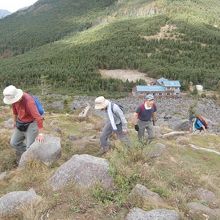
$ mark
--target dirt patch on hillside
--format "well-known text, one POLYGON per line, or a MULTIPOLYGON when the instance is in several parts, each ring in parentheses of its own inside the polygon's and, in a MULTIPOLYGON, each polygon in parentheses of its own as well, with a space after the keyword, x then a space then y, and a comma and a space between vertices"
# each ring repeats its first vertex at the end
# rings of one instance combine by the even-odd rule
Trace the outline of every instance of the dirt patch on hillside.
POLYGON ((134 82, 137 80, 141 79, 147 81, 145 82, 150 83, 156 79, 148 77, 147 77, 146 73, 143 73, 136 70, 125 70, 118 69, 114 70, 99 70, 102 77, 105 78, 109 78, 122 79, 120 80, 124 81, 128 80, 129 82, 133 81, 134 82))
POLYGON ((172 32, 178 28, 174 25, 166 25, 160 28, 160 32, 155 35, 147 36, 142 36, 143 38, 147 40, 151 40, 156 39, 156 40, 165 39, 176 40, 181 37, 180 36, 181 34, 176 33, 172 32))

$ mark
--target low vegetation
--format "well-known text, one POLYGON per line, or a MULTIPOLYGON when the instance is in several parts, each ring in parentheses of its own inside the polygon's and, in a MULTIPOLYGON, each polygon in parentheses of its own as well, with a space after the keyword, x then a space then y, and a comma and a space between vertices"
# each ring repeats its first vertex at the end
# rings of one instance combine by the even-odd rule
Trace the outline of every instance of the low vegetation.
MULTIPOLYGON (((129 194, 136 184, 142 184, 152 191, 158 193, 164 200, 169 208, 178 210, 181 214, 183 219, 187 219, 187 214, 188 210, 186 206, 187 202, 196 201, 194 191, 200 187, 206 188, 212 191, 218 196, 220 196, 219 183, 220 182, 219 173, 220 160, 219 156, 214 154, 195 150, 190 148, 187 143, 191 143, 199 146, 211 148, 212 146, 219 151, 219 144, 220 140, 218 136, 211 134, 189 136, 184 145, 174 140, 158 139, 148 146, 141 145, 137 140, 135 131, 131 130, 130 135, 132 142, 132 147, 129 151, 123 147, 121 143, 112 139, 113 143, 113 149, 103 157, 111 163, 110 173, 114 179, 115 187, 109 191, 98 185, 87 190, 81 189, 76 185, 69 185, 65 189, 53 192, 48 187, 47 180, 58 167, 77 153, 81 154, 86 153, 96 156, 99 149, 98 143, 88 144, 82 140, 78 143, 70 140, 69 136, 73 135, 78 138, 87 137, 91 137, 91 135, 97 135, 98 130, 94 130, 101 119, 90 115, 87 121, 82 122, 78 121, 76 114, 63 115, 59 113, 55 113, 46 115, 46 132, 58 136, 62 137, 62 158, 55 164, 49 167, 37 162, 32 162, 23 170, 18 170, 14 168, 15 164, 15 158, 13 150, 9 146, 8 141, 10 133, 6 128, 4 134, 0 136, 1 146, 1 171, 7 170, 8 174, 6 179, 0 182, 0 196, 12 191, 21 190, 28 190, 33 187, 39 195, 43 197, 37 208, 28 209, 24 209, 22 216, 14 216, 10 219, 39 219, 48 216, 50 220, 55 218, 66 219, 112 219, 123 219, 129 209, 135 206, 134 202, 129 199, 129 194), (159 157, 154 159, 149 157, 149 152, 156 142, 163 143, 166 147, 165 152, 159 157)), ((146 210, 157 208, 156 204, 141 203, 137 206, 146 210)), ((9 108, 6 112, 9 117, 9 108)))

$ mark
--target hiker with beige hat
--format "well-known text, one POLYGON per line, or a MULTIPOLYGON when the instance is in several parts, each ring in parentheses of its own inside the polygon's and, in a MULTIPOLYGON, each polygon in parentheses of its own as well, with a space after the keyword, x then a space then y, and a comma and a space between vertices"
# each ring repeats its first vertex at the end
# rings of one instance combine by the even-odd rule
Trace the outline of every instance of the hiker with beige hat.
POLYGON ((11 145, 16 151, 17 162, 19 162, 21 156, 32 143, 36 140, 40 142, 44 142, 44 136, 42 132, 43 130, 43 119, 38 110, 36 106, 33 98, 30 94, 26 93, 12 85, 10 85, 4 89, 3 93, 4 97, 3 102, 8 105, 12 105, 12 109, 14 118, 14 126, 15 128, 12 136, 10 142, 11 145))
POLYGON ((128 146, 130 145, 130 142, 127 135, 127 121, 122 110, 121 109, 118 105, 106 99, 102 96, 95 98, 95 109, 100 110, 104 110, 107 114, 107 120, 102 130, 100 138, 101 151, 104 155, 109 149, 108 140, 112 133, 116 133, 117 137, 122 141, 128 146))

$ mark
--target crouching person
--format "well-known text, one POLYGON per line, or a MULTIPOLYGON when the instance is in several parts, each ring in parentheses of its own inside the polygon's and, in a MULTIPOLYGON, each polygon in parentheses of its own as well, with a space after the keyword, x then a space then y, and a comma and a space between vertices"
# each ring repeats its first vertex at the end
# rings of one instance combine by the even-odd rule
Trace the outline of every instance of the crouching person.
POLYGON ((128 133, 127 128, 127 121, 122 110, 121 109, 117 104, 113 103, 106 99, 102 96, 95 98, 95 109, 104 110, 107 114, 107 120, 102 130, 100 138, 100 144, 101 146, 100 155, 106 153, 109 149, 108 140, 112 133, 116 133, 117 137, 129 147, 130 146, 130 142, 127 133, 128 133))
POLYGON ((200 132, 202 131, 207 132, 208 126, 208 124, 204 117, 201 117, 203 116, 196 114, 198 115, 193 116, 191 120, 192 124, 192 126, 191 131, 193 132, 200 131, 200 132))
POLYGON ((10 145, 16 150, 16 158, 18 164, 21 156, 32 143, 36 140, 40 142, 44 142, 44 137, 42 132, 43 130, 43 119, 38 110, 35 104, 33 97, 27 93, 26 93, 12 85, 10 85, 4 89, 3 93, 4 97, 3 101, 5 104, 12 105, 12 109, 14 118, 14 128, 15 128, 10 141, 10 145))

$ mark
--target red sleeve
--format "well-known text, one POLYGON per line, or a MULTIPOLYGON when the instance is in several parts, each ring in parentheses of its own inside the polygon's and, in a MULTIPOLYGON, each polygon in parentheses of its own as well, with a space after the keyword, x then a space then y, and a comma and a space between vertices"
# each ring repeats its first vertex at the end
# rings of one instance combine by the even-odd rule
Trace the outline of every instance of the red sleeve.
POLYGON ((31 100, 26 103, 27 104, 27 108, 28 108, 31 115, 36 121, 39 129, 42 129, 43 127, 43 119, 39 113, 34 101, 35 100, 31 100))

